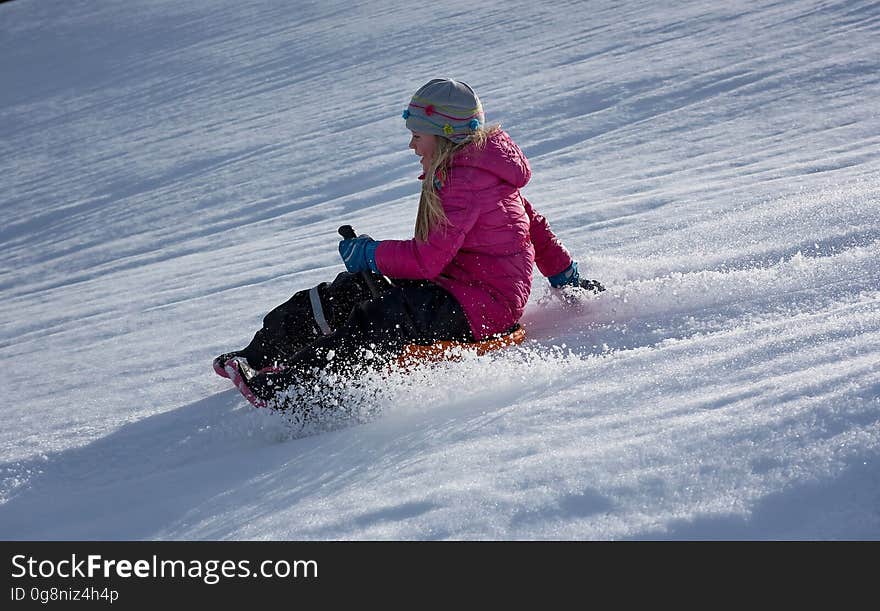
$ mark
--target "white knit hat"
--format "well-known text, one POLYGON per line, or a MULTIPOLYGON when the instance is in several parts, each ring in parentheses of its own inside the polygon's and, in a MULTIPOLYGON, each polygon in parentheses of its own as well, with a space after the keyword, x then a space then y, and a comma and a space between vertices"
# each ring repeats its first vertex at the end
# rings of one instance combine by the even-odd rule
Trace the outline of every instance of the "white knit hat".
POLYGON ((418 90, 413 96, 407 108, 403 112, 403 117, 406 121, 406 127, 413 131, 438 135, 458 143, 464 141, 481 127, 485 121, 481 102, 472 88, 464 82, 450 79, 432 79, 418 90))

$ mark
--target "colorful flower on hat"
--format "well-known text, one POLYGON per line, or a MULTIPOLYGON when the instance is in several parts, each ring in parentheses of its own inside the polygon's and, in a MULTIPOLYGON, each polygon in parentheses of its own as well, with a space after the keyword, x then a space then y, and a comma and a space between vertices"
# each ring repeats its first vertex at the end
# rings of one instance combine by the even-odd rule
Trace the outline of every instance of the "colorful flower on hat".
POLYGON ((424 109, 425 115, 429 117, 433 115, 435 111, 434 106, 429 104, 424 109))
POLYGON ((408 108, 403 110, 402 116, 404 119, 408 119, 410 115, 410 112, 408 108))
POLYGON ((454 132, 454 128, 448 123, 446 123, 442 128, 444 133, 448 136, 452 135, 454 132))

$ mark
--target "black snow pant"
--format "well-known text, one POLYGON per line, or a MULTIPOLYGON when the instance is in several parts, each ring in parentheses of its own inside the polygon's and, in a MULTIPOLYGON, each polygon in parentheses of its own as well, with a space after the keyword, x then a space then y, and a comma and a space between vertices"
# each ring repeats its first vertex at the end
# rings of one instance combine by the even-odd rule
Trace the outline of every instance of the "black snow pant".
POLYGON ((343 272, 331 283, 323 283, 312 289, 300 291, 265 316, 263 324, 247 347, 238 352, 256 370, 271 367, 283 368, 278 372, 266 372, 255 377, 249 385, 256 394, 267 400, 285 386, 309 384, 315 373, 326 371, 341 374, 355 374, 365 367, 379 365, 398 355, 407 344, 430 344, 439 340, 474 342, 474 337, 461 305, 450 293, 432 282, 423 280, 393 280, 391 285, 379 281, 380 295, 374 297, 362 275, 343 272))

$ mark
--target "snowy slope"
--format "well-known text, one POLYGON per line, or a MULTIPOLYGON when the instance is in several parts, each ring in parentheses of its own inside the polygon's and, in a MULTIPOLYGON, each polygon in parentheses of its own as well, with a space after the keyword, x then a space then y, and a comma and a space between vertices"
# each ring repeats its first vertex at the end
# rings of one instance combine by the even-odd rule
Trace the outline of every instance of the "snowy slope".
POLYGON ((0 341, 3 369, 0 439, 0 539, 880 539, 880 6, 875 2, 482 2, 299 2, 18 0, 0 5, 0 341), (317 430, 299 431, 279 415, 254 410, 209 367, 213 355, 246 344, 269 308, 341 271, 335 228, 347 222, 379 239, 411 237, 420 171, 399 115, 413 91, 435 75, 464 79, 478 89, 490 121, 501 121, 531 159, 534 177, 525 192, 576 256, 584 275, 602 280, 609 290, 572 308, 554 297, 538 274, 524 321, 530 338, 520 349, 377 381, 375 408, 317 430))

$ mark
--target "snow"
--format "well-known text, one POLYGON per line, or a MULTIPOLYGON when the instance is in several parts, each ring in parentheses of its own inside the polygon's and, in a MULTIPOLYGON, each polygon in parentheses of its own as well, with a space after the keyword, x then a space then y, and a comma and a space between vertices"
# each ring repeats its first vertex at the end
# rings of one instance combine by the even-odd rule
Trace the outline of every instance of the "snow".
POLYGON ((368 540, 880 539, 880 5, 869 1, 707 2, 448 2, 301 2, 21 0, 0 5, 0 249, 2 396, 0 439, 0 538, 8 540, 368 540), (210 368, 214 355, 245 345, 269 309, 340 272, 336 228, 346 223, 379 239, 411 237, 421 171, 399 115, 414 90, 436 75, 460 78, 477 88, 490 121, 500 121, 531 159, 534 176, 525 193, 579 260, 582 275, 605 283, 607 292, 567 304, 536 273, 524 345, 487 356, 370 379, 371 402, 353 414, 304 428, 275 413, 254 409, 210 368))

